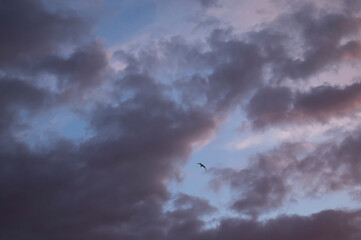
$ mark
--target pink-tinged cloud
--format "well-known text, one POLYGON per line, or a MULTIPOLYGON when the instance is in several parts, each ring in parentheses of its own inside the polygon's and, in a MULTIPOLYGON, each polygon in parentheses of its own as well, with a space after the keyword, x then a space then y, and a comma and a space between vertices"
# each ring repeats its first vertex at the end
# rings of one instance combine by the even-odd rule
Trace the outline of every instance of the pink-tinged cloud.
MULTIPOLYGON (((357 82, 343 88, 326 85, 311 89, 307 92, 294 92, 281 84, 287 79, 299 84, 331 66, 358 59, 359 43, 355 38, 361 29, 361 21, 348 6, 359 6, 355 1, 346 1, 337 12, 320 9, 312 5, 290 11, 271 23, 264 23, 259 31, 251 31, 240 36, 229 27, 213 29, 197 42, 180 36, 154 40, 136 51, 124 49, 111 56, 100 39, 92 35, 93 21, 84 14, 51 1, 29 0, 10 1, 2 0, 0 6, 0 238, 10 240, 35 239, 102 240, 125 239, 226 239, 339 239, 352 240, 360 238, 360 211, 351 212, 330 210, 309 216, 280 216, 266 222, 259 222, 254 218, 282 205, 297 187, 306 195, 331 192, 360 184, 360 137, 358 128, 346 135, 338 134, 339 140, 316 144, 313 150, 305 148, 303 143, 284 143, 270 152, 259 152, 245 169, 210 169, 218 188, 228 184, 236 197, 230 208, 255 219, 222 217, 218 226, 209 226, 205 218, 219 210, 203 197, 179 193, 173 198, 169 189, 169 182, 175 179, 181 180, 181 172, 194 150, 194 144, 203 141, 216 133, 224 119, 240 106, 246 106, 247 117, 257 128, 315 120, 325 122, 334 116, 351 115, 359 108, 361 84, 357 82), (28 122, 59 107, 76 112, 88 125, 93 134, 83 141, 65 139, 54 135, 47 136, 47 145, 33 146, 15 137, 16 128, 31 128, 28 122), (288 50, 297 50, 292 44, 295 32, 300 32, 296 37, 303 45, 300 58, 296 59, 288 50), (120 69, 113 69, 108 61, 111 57, 125 65, 120 69), (49 88, 43 83, 54 79, 56 90, 49 88), (174 66, 178 68, 174 79, 163 73, 173 72, 174 66), (85 101, 84 94, 93 95, 85 101), (165 208, 169 203, 173 203, 172 208, 165 208)), ((196 3, 203 8, 222 7, 216 0, 201 0, 196 3)), ((33 142, 38 143, 38 136, 33 136, 33 142)))
POLYGON ((307 123, 316 121, 321 122, 327 122, 336 117, 351 115, 358 112, 361 106, 361 84, 358 82, 345 87, 329 86, 325 85, 312 88, 306 92, 292 92, 289 88, 281 87, 276 88, 272 87, 260 88, 251 99, 246 109, 248 117, 255 128, 262 128, 274 125, 307 123))
POLYGON ((361 136, 359 133, 352 133, 344 136, 340 135, 338 141, 329 141, 318 144, 313 144, 311 149, 308 143, 297 142, 284 143, 280 146, 274 149, 251 158, 248 167, 239 171, 228 168, 214 168, 211 170, 214 177, 210 183, 214 187, 219 188, 227 186, 233 191, 235 197, 230 207, 240 213, 255 217, 280 207, 286 202, 291 200, 295 197, 312 197, 343 190, 347 191, 358 186, 361 182, 361 163, 359 159, 360 152, 361 136))

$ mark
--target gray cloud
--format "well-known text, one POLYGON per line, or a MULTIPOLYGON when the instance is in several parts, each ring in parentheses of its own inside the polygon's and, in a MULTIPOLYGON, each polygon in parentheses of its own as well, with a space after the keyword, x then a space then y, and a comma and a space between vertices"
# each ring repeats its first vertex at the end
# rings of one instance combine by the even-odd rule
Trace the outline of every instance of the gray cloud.
POLYGON ((330 86, 324 85, 313 88, 306 92, 297 92, 293 93, 290 89, 283 87, 272 88, 268 87, 259 89, 251 99, 246 108, 248 118, 252 121, 252 125, 256 128, 263 128, 270 125, 274 125, 298 123, 306 123, 312 121, 317 121, 326 122, 335 117, 353 114, 354 111, 360 108, 361 87, 361 83, 355 83, 343 88, 335 86, 330 86))
POLYGON ((74 12, 68 10, 51 12, 47 10, 42 1, 37 1, 23 0, 19 1, 1 0, 2 7, 0 11, 0 35, 2 36, 0 42, 0 67, 10 69, 21 70, 22 67, 31 65, 36 62, 37 58, 59 50, 60 47, 69 46, 81 39, 90 32, 90 25, 83 19, 74 12))
MULTIPOLYGON (((294 198, 308 196, 317 196, 342 190, 348 191, 354 187, 359 185, 361 180, 360 176, 361 166, 358 156, 361 153, 358 147, 361 141, 361 134, 349 133, 337 142, 329 141, 317 145, 311 150, 309 144, 300 142, 292 143, 284 143, 278 147, 270 151, 258 155, 252 158, 247 168, 241 170, 227 169, 211 169, 214 177, 210 184, 218 187, 229 186, 233 191, 235 195, 235 199, 231 205, 232 208, 240 213, 255 217, 268 211, 276 209, 283 205, 287 201, 291 200, 294 198)), ((350 194, 354 194, 351 190, 350 194)))
POLYGON ((257 32, 252 31, 247 34, 248 38, 254 43, 258 43, 260 47, 265 55, 272 73, 272 78, 275 82, 287 79, 296 80, 307 80, 312 76, 322 71, 329 70, 336 65, 349 60, 355 60, 359 59, 360 45, 357 40, 361 27, 361 19, 354 14, 350 14, 346 11, 335 11, 323 9, 319 9, 311 4, 296 4, 292 11, 280 16, 261 30, 257 32))
POLYGON ((232 240, 235 239, 244 238, 252 240, 275 239, 309 239, 326 239, 331 240, 344 239, 353 240, 360 237, 360 229, 358 226, 360 216, 360 212, 346 212, 329 210, 306 217, 296 216, 282 216, 262 223, 250 220, 229 219, 221 222, 219 228, 214 231, 204 235, 197 239, 214 239, 223 238, 232 240))
POLYGON ((262 127, 264 126, 287 121, 289 113, 291 110, 291 106, 293 98, 292 93, 289 88, 284 87, 274 88, 268 87, 258 89, 258 90, 251 99, 246 108, 247 116, 252 122, 254 127, 262 127))
MULTIPOLYGON (((43 152, 34 152, 21 144, 15 142, 13 147, 18 149, 15 153, 7 148, 1 150, 2 167, 1 186, 7 190, 2 192, 1 201, 1 211, 5 219, 15 219, 1 224, 3 236, 9 239, 21 239, 26 236, 35 238, 74 239, 96 238, 100 236, 111 239, 116 236, 123 236, 135 240, 142 223, 139 218, 148 219, 155 219, 160 217, 162 210, 161 205, 169 198, 165 182, 175 176, 191 152, 193 143, 209 136, 215 127, 215 122, 210 114, 193 110, 184 111, 174 103, 165 98, 153 80, 144 76, 130 76, 123 80, 122 88, 131 88, 136 92, 133 97, 115 107, 106 105, 97 107, 90 117, 96 136, 77 147, 71 142, 60 140, 50 150, 43 152), (121 233, 108 233, 107 228, 122 229, 121 233), (149 94, 142 94, 145 86, 149 94), (21 226, 21 232, 17 226, 21 226)), ((155 226, 141 232, 143 236, 150 234, 158 234, 155 226)))
MULTIPOLYGON (((291 34, 267 28, 240 39, 229 29, 215 29, 205 42, 191 43, 181 37, 158 41, 156 47, 152 46, 135 53, 126 50, 117 52, 114 56, 126 64, 125 69, 110 77, 112 81, 107 81, 109 65, 103 45, 89 36, 91 25, 82 17, 68 9, 48 9, 41 1, 1 1, 5 7, 0 9, 0 28, 4 33, 0 41, 0 69, 3 76, 0 80, 0 206, 0 237, 8 240, 35 239, 166 239, 236 239, 240 237, 250 239, 341 239, 352 240, 360 237, 360 230, 356 224, 360 217, 360 212, 327 211, 306 217, 283 216, 263 223, 242 218, 221 220, 220 225, 206 230, 206 222, 201 218, 217 210, 205 199, 183 194, 178 195, 173 202, 173 209, 167 211, 162 208, 172 199, 166 185, 173 179, 180 179, 180 172, 193 150, 194 144, 209 138, 217 128, 221 119, 255 92, 247 108, 247 114, 256 127, 283 123, 289 120, 297 122, 299 116, 322 121, 335 115, 347 114, 358 107, 359 83, 343 88, 329 86, 318 87, 305 93, 294 93, 283 87, 266 87, 264 67, 273 67, 276 78, 306 78, 343 59, 358 59, 360 46, 357 41, 351 40, 340 46, 341 40, 357 33, 360 26, 358 18, 340 13, 319 13, 312 6, 309 12, 295 11, 289 17, 292 28, 300 30, 302 41, 307 45, 300 61, 293 59, 288 52, 291 34), (19 127, 24 111, 30 119, 36 113, 47 114, 49 109, 61 106, 71 109, 79 98, 78 93, 84 90, 98 91, 104 80, 110 84, 106 101, 83 102, 77 111, 89 124, 94 135, 81 142, 48 135, 50 147, 33 148, 15 138, 12 129, 19 127), (51 74, 66 91, 56 94, 36 82, 44 74, 51 74), (172 82, 154 78, 155 72, 178 66, 180 75, 172 82), (67 54, 63 53, 67 46, 73 49, 67 54)), ((351 135, 338 144, 330 142, 319 146, 309 153, 298 144, 284 144, 267 155, 261 153, 248 168, 240 171, 227 169, 214 170, 216 184, 229 184, 237 197, 231 207, 238 212, 255 217, 280 206, 288 199, 293 188, 285 180, 293 181, 308 194, 316 194, 322 187, 328 191, 336 191, 359 183, 359 135, 351 135), (313 176, 313 184, 303 182, 303 176, 313 176), (307 154, 300 157, 297 151, 307 154)), ((198 1, 204 7, 212 7, 216 1, 198 1)))
POLYGON ((347 43, 342 45, 341 40, 358 34, 361 28, 361 19, 341 13, 329 13, 323 14, 318 12, 318 10, 311 7, 307 7, 295 13, 294 17, 294 27, 301 29, 301 35, 303 39, 303 44, 306 46, 301 59, 293 60, 286 62, 281 68, 281 70, 285 76, 295 79, 302 78, 306 78, 332 64, 342 60, 344 56, 349 54, 348 49, 344 47, 347 43))
POLYGON ((11 145, 12 142, 10 136, 13 129, 24 127, 20 120, 22 113, 30 117, 35 114, 41 112, 41 110, 54 106, 57 98, 57 96, 53 96, 43 89, 34 86, 20 79, 14 78, 4 77, 0 79, 0 115, 2 116, 0 120, 0 141, 7 146, 11 145))
POLYGON ((53 74, 54 76, 58 78, 58 84, 60 89, 75 88, 84 89, 93 86, 101 81, 101 79, 105 77, 105 73, 108 66, 108 62, 105 50, 100 42, 96 41, 87 45, 78 47, 67 59, 57 55, 49 55, 45 57, 34 67, 33 71, 53 74))

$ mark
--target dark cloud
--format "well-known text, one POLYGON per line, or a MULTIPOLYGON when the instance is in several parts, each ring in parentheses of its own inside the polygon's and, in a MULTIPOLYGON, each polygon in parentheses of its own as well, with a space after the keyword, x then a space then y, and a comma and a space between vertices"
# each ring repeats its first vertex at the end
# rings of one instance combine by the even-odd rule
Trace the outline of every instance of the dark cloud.
POLYGON ((209 85, 209 89, 206 94, 209 104, 214 105, 218 109, 226 109, 241 101, 240 97, 253 87, 261 84, 262 80, 263 72, 262 72, 265 61, 258 46, 240 41, 236 40, 223 40, 219 33, 213 32, 210 39, 211 45, 214 49, 213 53, 213 57, 217 60, 218 64, 214 66, 213 71, 208 77, 209 85))
POLYGON ((182 101, 186 103, 193 99, 195 104, 201 103, 202 107, 214 109, 217 113, 222 112, 227 112, 233 107, 241 102, 251 89, 262 83, 263 71, 264 65, 266 61, 260 47, 255 44, 242 41, 233 36, 231 29, 215 29, 210 35, 206 42, 200 44, 187 42, 183 37, 172 37, 171 39, 158 42, 156 45, 142 51, 138 54, 128 54, 121 51, 116 52, 114 57, 119 59, 126 63, 126 71, 130 73, 144 72, 151 73, 155 69, 160 68, 169 71, 169 66, 173 66, 176 69, 180 68, 185 72, 189 71, 189 73, 181 75, 176 80, 173 87, 183 96, 182 101), (205 48, 207 43, 210 49, 205 48), (156 53, 154 50, 155 46, 157 49, 156 53))
POLYGON ((283 205, 284 201, 289 198, 290 191, 290 187, 287 182, 285 176, 281 171, 285 169, 278 169, 271 166, 276 161, 277 154, 272 154, 272 157, 266 157, 262 156, 252 161, 252 164, 245 169, 239 171, 232 169, 211 169, 214 177, 210 183, 218 188, 226 186, 229 186, 235 195, 234 199, 230 205, 233 210, 250 217, 255 218, 271 210, 273 210, 283 205))
POLYGON ((314 88, 310 91, 304 94, 300 94, 296 95, 296 99, 294 104, 294 108, 296 112, 301 112, 302 115, 311 116, 316 119, 325 120, 332 116, 336 115, 341 115, 351 112, 359 107, 358 101, 359 103, 361 96, 361 83, 354 83, 354 84, 347 86, 343 88, 328 86, 322 86, 314 88))
POLYGON ((245 184, 249 186, 245 186, 240 189, 249 189, 244 193, 245 197, 235 201, 232 205, 232 208, 237 211, 256 218, 259 214, 263 213, 268 210, 281 206, 287 192, 287 188, 284 183, 282 179, 277 176, 269 176, 265 177, 260 177, 256 179, 249 178, 244 181, 244 184, 247 180, 251 181, 245 184))
POLYGON ((359 226, 361 217, 360 211, 327 210, 307 216, 289 215, 282 215, 272 219, 262 221, 258 221, 254 219, 230 218, 221 219, 220 223, 216 227, 204 229, 204 222, 200 221, 199 217, 207 214, 209 210, 201 211, 198 209, 210 209, 209 204, 204 200, 186 195, 178 198, 186 198, 187 201, 182 201, 182 204, 187 203, 189 207, 168 212, 167 218, 168 230, 162 235, 158 239, 183 239, 183 238, 200 240, 207 239, 227 239, 231 240, 240 238, 254 240, 277 239, 282 240, 291 239, 324 239, 330 240, 335 239, 357 240, 361 235, 361 230, 359 226))
POLYGON ((0 79, 0 115, 2 116, 0 120, 0 141, 4 143, 9 147, 8 143, 11 143, 11 139, 7 139, 9 135, 13 128, 25 127, 20 119, 22 114, 29 117, 35 114, 35 113, 39 113, 41 109, 48 108, 55 104, 56 96, 52 96, 45 90, 37 87, 22 80, 14 78, 4 77, 0 79))
POLYGON ((68 10, 63 10, 51 11, 46 8, 42 1, 20 0, 21 1, 2 0, 0 14, 0 35, 2 36, 0 40, 0 67, 10 69, 18 69, 26 65, 31 65, 40 57, 59 50, 60 47, 70 46, 77 41, 90 32, 90 25, 83 19, 74 12, 68 10))
POLYGON ((266 58, 272 80, 277 83, 288 79, 295 80, 307 80, 312 76, 326 70, 330 70, 337 65, 351 60, 354 61, 359 59, 360 54, 360 45, 358 40, 358 35, 361 29, 361 19, 355 14, 350 14, 346 11, 324 9, 320 9, 312 4, 297 4, 294 6, 292 11, 282 15, 259 31, 252 31, 246 34, 247 38, 254 44, 258 44, 266 58))
MULTIPOLYGON (((178 229, 173 229, 164 236, 164 240, 174 236, 176 239, 180 239, 179 236, 187 236, 187 239, 194 239, 198 240, 209 239, 211 240, 220 238, 230 240, 240 239, 261 240, 272 239, 279 240, 294 239, 298 240, 309 239, 339 240, 337 239, 356 240, 361 236, 360 221, 361 214, 360 211, 355 211, 327 210, 307 216, 287 215, 282 215, 266 221, 261 221, 237 218, 222 219, 217 227, 205 230, 195 224, 197 228, 186 227, 178 231, 178 229)), ((183 216, 181 219, 185 219, 183 216)))
POLYGON ((158 234, 159 228, 153 225, 139 232, 141 225, 160 217, 163 203, 169 198, 165 183, 171 178, 177 176, 180 167, 192 151, 192 145, 211 134, 216 124, 209 113, 193 110, 185 111, 167 99, 154 81, 147 76, 129 76, 121 80, 123 90, 134 91, 134 96, 116 106, 106 105, 99 105, 90 117, 95 134, 93 138, 77 147, 73 143, 60 140, 47 152, 34 152, 18 143, 12 147, 18 149, 14 152, 7 148, 0 151, 2 168, 1 183, 3 190, 1 200, 1 211, 5 219, 14 219, 1 224, 3 236, 9 239, 21 239, 25 237, 63 239, 96 239, 98 235, 111 240, 114 236, 137 239, 149 234, 158 234), (122 229, 120 233, 111 233, 107 228, 122 229), (143 94, 145 87, 148 94, 143 94))
MULTIPOLYGON (((294 60, 288 52, 291 34, 266 28, 241 39, 229 29, 215 29, 205 42, 191 43, 179 36, 160 41, 136 53, 125 50, 116 52, 113 57, 125 63, 125 68, 111 76, 107 76, 110 67, 104 45, 90 37, 91 25, 77 13, 63 8, 52 9, 41 1, 1 1, 0 20, 0 74, 0 214, 0 238, 9 240, 34 239, 105 239, 239 239, 342 239, 351 240, 360 238, 359 212, 327 211, 306 217, 294 216, 283 216, 264 222, 247 219, 221 219, 219 225, 207 228, 206 216, 217 211, 206 199, 183 194, 176 195, 171 211, 163 208, 172 199, 167 184, 174 179, 181 179, 180 172, 196 145, 212 136, 222 119, 254 93, 246 110, 255 126, 266 126, 306 118, 324 121, 329 117, 347 114, 359 106, 359 82, 344 88, 329 86, 318 87, 304 93, 291 91, 283 86, 266 87, 265 74, 266 67, 274 69, 273 74, 281 79, 293 79, 306 78, 343 59, 359 59, 359 43, 354 39, 341 44, 344 39, 358 33, 361 24, 357 17, 340 13, 319 13, 312 7, 293 12, 287 20, 291 19, 289 26, 300 32, 301 40, 306 45, 301 60, 294 60), (77 111, 88 123, 94 135, 82 141, 67 140, 57 136, 48 136, 49 146, 33 148, 15 137, 14 130, 38 113, 45 115, 59 106, 77 111), (106 92, 105 101, 77 102, 83 90, 106 92), (63 91, 55 93, 38 82, 51 75, 63 91), (153 77, 172 66, 179 69, 177 77, 171 80, 153 77)), ((242 214, 255 217, 281 206, 297 187, 310 195, 323 191, 337 191, 360 183, 360 164, 358 160, 360 136, 351 134, 339 143, 329 142, 318 146, 312 151, 306 151, 302 144, 284 144, 269 153, 259 154, 247 168, 242 170, 220 169, 214 171, 214 183, 230 185, 236 196, 230 207, 242 214)), ((215 6, 218 2, 200 0, 199 4, 205 8, 215 6)))
POLYGON ((100 83, 106 72, 108 67, 106 52, 100 40, 91 40, 92 24, 93 20, 88 18, 86 20, 81 14, 62 5, 54 3, 54 4, 44 1, 37 1, 21 0, 16 2, 5 0, 1 2, 2 7, 0 11, 0 34, 3 36, 0 41, 0 69, 7 76, 15 76, 22 79, 30 80, 32 84, 41 82, 48 86, 47 82, 53 81, 56 91, 64 93, 64 99, 75 96, 79 98, 81 91, 100 83))
POLYGON ((361 3, 359 1, 355 0, 344 0, 343 2, 344 4, 345 9, 346 7, 346 12, 349 13, 353 14, 355 13, 357 14, 361 9, 361 3))
POLYGON ((207 44, 209 44, 210 50, 206 51, 197 50, 196 48, 191 51, 186 51, 178 49, 190 54, 184 55, 179 59, 192 65, 192 60, 188 60, 191 55, 197 61, 193 64, 198 66, 201 70, 189 77, 182 78, 175 84, 180 89, 184 103, 191 99, 196 103, 203 103, 202 105, 208 109, 213 109, 218 113, 227 112, 235 106, 241 103, 251 89, 262 83, 263 71, 264 65, 266 61, 260 47, 258 45, 241 41, 234 36, 231 29, 217 29, 212 32, 207 40, 207 44))
MULTIPOLYGON (((89 122, 94 133, 93 137, 81 143, 77 143, 54 136, 47 136, 51 145, 46 148, 31 148, 17 139, 9 129, 22 120, 21 114, 24 109, 32 113, 40 109, 44 115, 47 109, 41 109, 43 105, 48 105, 55 95, 46 89, 36 87, 36 78, 43 73, 53 75, 60 85, 64 84, 71 92, 75 88, 90 88, 94 91, 108 65, 105 51, 99 41, 86 45, 78 44, 69 56, 64 55, 59 48, 75 39, 79 35, 87 31, 87 27, 77 15, 67 12, 63 15, 56 11, 50 12, 39 2, 5 2, 7 12, 12 14, 7 22, 15 29, 1 44, 8 58, 2 65, 5 73, 13 74, 9 70, 25 73, 30 72, 35 74, 23 79, 5 78, 1 80, 1 109, 0 162, 1 166, 0 183, 2 190, 0 195, 1 229, 1 238, 12 239, 119 239, 142 239, 146 236, 162 236, 164 220, 162 216, 163 205, 169 198, 166 182, 174 178, 179 178, 179 169, 187 160, 194 144, 210 136, 217 124, 212 113, 196 107, 185 109, 165 95, 163 85, 157 82, 143 71, 142 67, 145 54, 141 55, 141 59, 128 66, 123 75, 113 86, 114 98, 111 103, 98 103, 90 112, 79 110, 89 122), (24 20, 13 19, 13 15, 23 16, 24 20), (39 33, 30 30, 39 29, 39 33), (23 35, 17 36, 18 31, 23 35)), ((177 206, 185 201, 198 208, 204 203, 197 200, 188 200, 183 196, 176 201, 177 206)), ((61 97, 55 99, 57 105, 69 104, 61 97)), ((211 208, 201 208, 199 213, 211 208)))
MULTIPOLYGON (((361 142, 361 135, 358 133, 349 133, 337 142, 329 141, 322 143, 310 148, 309 144, 300 142, 292 143, 284 143, 278 147, 270 151, 258 155, 251 159, 247 168, 241 170, 227 169, 211 169, 214 176, 211 184, 219 188, 225 185, 230 187, 235 194, 235 198, 231 204, 232 208, 240 213, 255 217, 268 211, 276 209, 283 205, 287 201, 300 197, 309 196, 318 196, 343 190, 347 191, 360 184, 361 163, 358 157, 361 150, 357 147, 361 142)), ((356 192, 351 191, 350 193, 353 197, 356 192)))
POLYGON ((291 109, 292 100, 293 98, 292 93, 289 89, 285 87, 273 88, 269 87, 265 87, 258 90, 251 99, 246 109, 247 114, 248 118, 252 121, 253 126, 258 127, 286 121, 288 117, 289 112, 291 109))
POLYGON ((302 54, 298 59, 290 59, 284 62, 280 67, 281 74, 292 79, 305 79, 333 64, 343 60, 345 55, 350 54, 346 46, 350 42, 342 43, 341 41, 358 34, 361 28, 361 19, 351 15, 347 15, 343 13, 324 13, 311 5, 307 5, 294 13, 291 17, 284 20, 284 24, 290 24, 290 27, 301 31, 301 40, 304 46, 302 54))
POLYGON ((268 87, 259 89, 251 99, 246 108, 247 115, 255 128, 262 128, 269 125, 274 125, 296 123, 306 123, 310 121, 315 121, 328 122, 332 117, 343 116, 353 114, 354 111, 360 108, 361 87, 361 83, 355 83, 343 88, 335 86, 322 85, 318 87, 312 88, 306 92, 299 92, 293 93, 290 89, 283 87, 274 88, 268 87))
POLYGON ((86 88, 94 85, 100 82, 105 73, 108 66, 108 62, 105 50, 102 45, 101 42, 97 41, 84 46, 81 46, 74 51, 67 59, 57 55, 50 55, 41 60, 38 65, 33 68, 37 72, 50 73, 58 78, 58 84, 60 89, 75 88, 86 88))
POLYGON ((174 201, 175 210, 166 213, 167 228, 167 232, 164 237, 164 239, 182 239, 186 238, 189 239, 193 239, 197 237, 194 233, 204 229, 206 223, 200 218, 206 215, 213 213, 216 210, 204 199, 184 194, 180 194, 174 201))
POLYGON ((230 219, 222 221, 220 225, 215 231, 210 231, 197 239, 218 239, 220 238, 233 240, 234 239, 248 239, 252 240, 275 239, 283 240, 284 239, 321 239, 334 240, 341 239, 354 240, 360 237, 360 230, 359 226, 360 216, 360 212, 346 212, 329 210, 306 217, 296 216, 283 216, 264 222, 258 222, 251 220, 230 219))
POLYGON ((335 191, 359 185, 361 180, 360 176, 361 166, 359 158, 360 151, 358 147, 361 141, 361 136, 356 129, 354 133, 350 133, 338 143, 330 142, 323 144, 318 147, 306 157, 299 161, 296 166, 299 171, 303 173, 306 173, 313 178, 313 182, 309 182, 310 192, 335 191))

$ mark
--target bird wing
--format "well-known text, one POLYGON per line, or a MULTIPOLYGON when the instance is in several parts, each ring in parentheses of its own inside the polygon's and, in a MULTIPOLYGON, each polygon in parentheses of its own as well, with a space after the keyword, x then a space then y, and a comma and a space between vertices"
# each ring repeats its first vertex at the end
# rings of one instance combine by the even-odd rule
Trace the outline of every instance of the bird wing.
POLYGON ((206 169, 205 165, 201 164, 203 163, 197 163, 201 166, 199 167, 202 167, 206 169))

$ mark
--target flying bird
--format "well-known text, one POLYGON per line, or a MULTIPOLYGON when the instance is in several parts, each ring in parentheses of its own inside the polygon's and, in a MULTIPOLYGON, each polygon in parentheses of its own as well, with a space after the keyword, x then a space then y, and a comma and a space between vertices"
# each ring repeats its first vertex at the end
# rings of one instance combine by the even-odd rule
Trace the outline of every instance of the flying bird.
POLYGON ((205 164, 204 166, 202 163, 197 163, 201 166, 199 167, 202 167, 206 170, 205 164))

